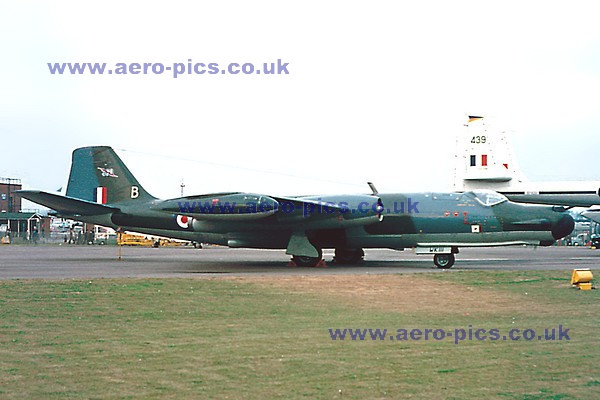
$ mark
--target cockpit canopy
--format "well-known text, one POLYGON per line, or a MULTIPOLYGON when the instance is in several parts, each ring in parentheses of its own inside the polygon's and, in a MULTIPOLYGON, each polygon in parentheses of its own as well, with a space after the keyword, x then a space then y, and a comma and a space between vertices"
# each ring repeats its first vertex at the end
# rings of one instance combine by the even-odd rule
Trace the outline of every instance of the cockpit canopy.
POLYGON ((472 195, 478 202, 484 206, 488 206, 491 207, 509 200, 505 196, 497 192, 490 190, 480 189, 472 191, 465 193, 472 195))

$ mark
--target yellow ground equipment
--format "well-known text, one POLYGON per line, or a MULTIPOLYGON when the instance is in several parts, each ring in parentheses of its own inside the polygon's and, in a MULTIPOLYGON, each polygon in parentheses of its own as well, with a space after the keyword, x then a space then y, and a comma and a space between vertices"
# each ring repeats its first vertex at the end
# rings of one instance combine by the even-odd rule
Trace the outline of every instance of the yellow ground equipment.
POLYGON ((118 238, 118 245, 132 246, 151 247, 178 246, 182 246, 188 244, 189 242, 171 239, 154 237, 144 236, 136 234, 126 233, 119 233, 118 238))
POLYGON ((591 290, 593 287, 591 282, 593 279, 593 275, 590 269, 574 269, 572 273, 571 281, 571 285, 581 290, 591 290))
POLYGON ((168 246, 184 246, 188 244, 189 244, 189 242, 172 239, 167 239, 161 238, 160 241, 160 245, 161 247, 168 246))
POLYGON ((133 246, 151 247, 155 245, 156 240, 148 237, 134 234, 124 233, 118 233, 118 245, 133 246))

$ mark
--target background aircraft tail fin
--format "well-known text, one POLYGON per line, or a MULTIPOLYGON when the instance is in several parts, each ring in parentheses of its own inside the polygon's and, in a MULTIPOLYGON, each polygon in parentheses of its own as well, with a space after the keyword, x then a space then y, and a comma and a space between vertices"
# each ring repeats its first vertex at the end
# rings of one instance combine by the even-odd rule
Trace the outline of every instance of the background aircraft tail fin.
POLYGON ((468 123, 464 125, 463 131, 457 137, 456 146, 454 180, 453 185, 455 190, 461 191, 482 188, 497 190, 505 189, 518 186, 527 180, 518 165, 507 132, 498 129, 486 122, 483 117, 475 116, 469 116, 468 123))
POLYGON ((72 160, 66 195, 70 197, 89 201, 101 204, 111 204, 135 201, 143 202, 154 199, 139 183, 112 148, 107 146, 91 146, 77 149, 73 151, 72 160))

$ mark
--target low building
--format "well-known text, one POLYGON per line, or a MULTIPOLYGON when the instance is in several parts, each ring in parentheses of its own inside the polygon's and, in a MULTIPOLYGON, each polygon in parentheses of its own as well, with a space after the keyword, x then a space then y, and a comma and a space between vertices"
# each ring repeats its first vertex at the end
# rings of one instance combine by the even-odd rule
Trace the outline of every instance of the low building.
POLYGON ((21 197, 15 194, 14 192, 22 189, 21 179, 9 178, 4 178, 0 177, 0 212, 8 212, 6 213, 21 212, 21 197))
MULTIPOLYGON (((0 237, 9 237, 13 240, 20 240, 37 241, 46 238, 50 231, 50 219, 34 211, 27 212, 23 212, 21 208, 21 197, 15 192, 22 189, 21 179, 5 178, 0 177, 0 237)), ((4 243, 11 241, 5 240, 4 243)))
POLYGON ((45 239, 47 234, 50 232, 50 219, 34 212, 20 212, 14 213, 2 212, 0 215, 0 236, 10 236, 12 239, 35 240, 45 239))

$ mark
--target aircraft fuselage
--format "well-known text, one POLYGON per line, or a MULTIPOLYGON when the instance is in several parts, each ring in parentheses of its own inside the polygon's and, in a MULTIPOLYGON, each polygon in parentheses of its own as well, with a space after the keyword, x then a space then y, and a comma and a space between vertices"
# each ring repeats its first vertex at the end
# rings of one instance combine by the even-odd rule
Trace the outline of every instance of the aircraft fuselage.
MULTIPOLYGON (((329 218, 320 224, 318 212, 303 215, 303 209, 285 213, 280 210, 266 217, 244 221, 232 214, 229 221, 226 215, 214 220, 195 219, 193 215, 187 216, 187 223, 182 226, 177 220, 185 213, 174 213, 170 215, 154 210, 170 202, 176 203, 178 199, 152 202, 144 205, 122 205, 120 213, 78 218, 90 222, 141 233, 233 247, 286 249, 293 233, 300 229, 305 230, 310 242, 318 248, 336 248, 340 247, 405 249, 409 247, 432 246, 476 246, 530 244, 548 244, 569 233, 572 228, 569 223, 570 217, 565 213, 548 206, 535 206, 501 202, 497 204, 482 204, 472 193, 431 193, 385 194, 378 194, 384 206, 381 222, 375 218, 371 205, 366 202, 361 210, 354 208, 347 212, 366 218, 373 218, 368 224, 361 221, 354 226, 343 221, 338 225, 329 218)), ((340 196, 320 196, 319 201, 337 203, 340 196)))

